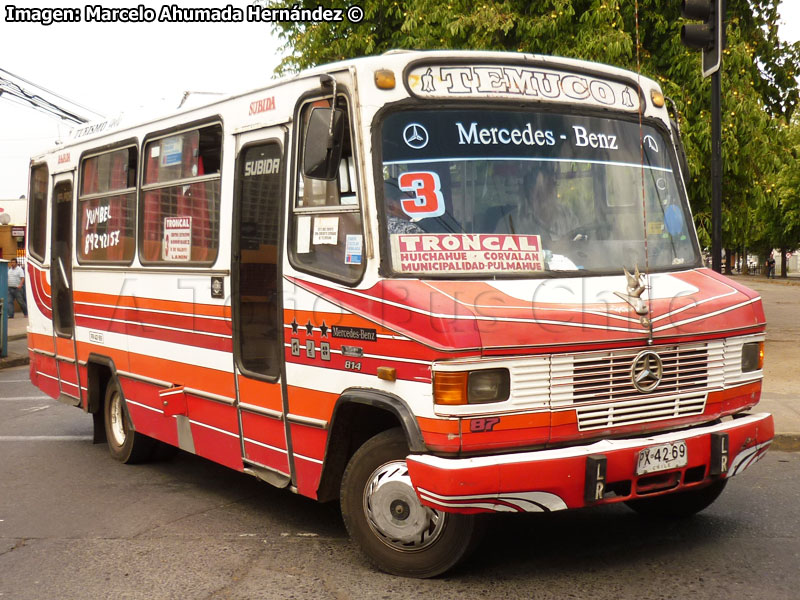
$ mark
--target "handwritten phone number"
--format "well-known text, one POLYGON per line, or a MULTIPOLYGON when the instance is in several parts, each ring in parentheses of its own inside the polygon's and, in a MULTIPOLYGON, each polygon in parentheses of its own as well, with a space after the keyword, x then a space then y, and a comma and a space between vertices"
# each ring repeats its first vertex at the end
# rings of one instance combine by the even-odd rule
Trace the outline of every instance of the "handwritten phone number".
POLYGON ((84 240, 84 256, 96 250, 105 249, 119 245, 120 237, 120 230, 111 232, 102 234, 92 233, 87 234, 84 240))

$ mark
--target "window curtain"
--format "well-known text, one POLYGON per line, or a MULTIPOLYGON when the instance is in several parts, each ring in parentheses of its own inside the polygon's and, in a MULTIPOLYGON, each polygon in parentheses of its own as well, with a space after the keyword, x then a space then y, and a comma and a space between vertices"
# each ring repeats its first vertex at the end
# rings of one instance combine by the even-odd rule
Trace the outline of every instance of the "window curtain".
MULTIPOLYGON (((151 190, 144 193, 143 204, 143 239, 142 244, 143 258, 147 261, 156 261, 161 259, 162 229, 161 206, 161 190, 151 190)), ((159 156, 153 157, 150 151, 153 145, 147 147, 148 153, 145 183, 154 183, 158 181, 159 165, 159 156)))
MULTIPOLYGON (((84 163, 83 176, 81 183, 82 189, 82 196, 99 192, 99 183, 98 160, 97 156, 89 159, 84 163)), ((80 221, 82 225, 82 229, 80 233, 81 240, 85 240, 87 236, 93 233, 97 233, 98 223, 89 224, 86 212, 93 203, 90 201, 79 203, 79 210, 81 210, 80 221)), ((86 247, 83 244, 79 251, 80 255, 86 258, 90 258, 85 251, 86 247)))
MULTIPOLYGON (((106 232, 120 231, 119 244, 108 248, 106 258, 111 261, 119 261, 125 258, 125 250, 130 242, 128 236, 128 200, 131 196, 127 194, 120 194, 109 198, 110 220, 106 232)), ((128 154, 131 150, 118 151, 112 155, 111 176, 111 189, 118 190, 124 189, 128 186, 127 177, 128 154)))
MULTIPOLYGON (((209 223, 209 214, 205 182, 182 186, 178 194, 177 207, 177 216, 190 216, 192 220, 192 244, 191 261, 206 261, 209 256, 209 248, 212 238, 209 223)), ((184 136, 183 161, 182 169, 184 177, 203 176, 205 172, 202 158, 199 154, 199 131, 194 131, 184 136)))

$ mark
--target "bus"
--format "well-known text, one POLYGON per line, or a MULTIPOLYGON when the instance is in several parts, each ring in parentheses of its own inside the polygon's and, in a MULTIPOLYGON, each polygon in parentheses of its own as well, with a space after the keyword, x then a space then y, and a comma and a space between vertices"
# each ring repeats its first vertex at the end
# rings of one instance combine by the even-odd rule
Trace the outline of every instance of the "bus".
POLYGON ((377 568, 400 576, 432 577, 453 567, 476 545, 486 513, 546 512, 623 502, 642 515, 691 516, 714 502, 729 480, 763 457, 774 436, 773 416, 751 410, 760 399, 766 322, 758 294, 704 267, 686 189, 687 170, 679 136, 658 83, 635 73, 601 64, 528 54, 461 51, 396 51, 322 66, 247 92, 138 124, 119 117, 77 127, 63 145, 30 160, 27 254, 30 377, 46 393, 93 416, 94 442, 107 442, 112 457, 123 463, 145 462, 165 443, 320 502, 339 501, 346 531, 377 568))

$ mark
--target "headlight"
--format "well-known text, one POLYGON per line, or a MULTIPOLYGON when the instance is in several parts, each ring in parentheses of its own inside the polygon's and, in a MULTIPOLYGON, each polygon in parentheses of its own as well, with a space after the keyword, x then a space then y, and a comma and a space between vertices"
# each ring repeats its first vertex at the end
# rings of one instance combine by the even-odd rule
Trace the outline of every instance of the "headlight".
POLYGON ((506 401, 510 393, 510 377, 508 369, 486 369, 484 370, 453 372, 441 371, 434 374, 433 386, 434 390, 434 403, 442 405, 453 405, 480 404, 506 401))
POLYGON ((476 404, 505 401, 509 397, 510 389, 510 378, 508 369, 493 369, 489 370, 482 370, 470 372, 468 379, 468 404, 476 404))
POLYGON ((741 368, 742 372, 750 372, 763 369, 764 359, 764 342, 753 342, 743 344, 742 349, 741 368))

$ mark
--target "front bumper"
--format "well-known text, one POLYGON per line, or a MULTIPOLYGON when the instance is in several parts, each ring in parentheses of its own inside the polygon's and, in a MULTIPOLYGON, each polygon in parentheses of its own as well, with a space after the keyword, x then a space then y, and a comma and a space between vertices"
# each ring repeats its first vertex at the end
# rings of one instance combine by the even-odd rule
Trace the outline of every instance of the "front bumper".
POLYGON ((467 513, 488 512, 533 512, 552 511, 615 502, 703 486, 714 480, 738 474, 762 457, 775 437, 772 414, 759 413, 716 424, 666 433, 644 438, 604 440, 588 445, 520 453, 452 459, 428 455, 408 455, 407 460, 411 480, 423 504, 442 511, 467 513), (639 476, 635 475, 639 451, 650 446, 678 441, 686 442, 688 465, 679 468, 639 476))

